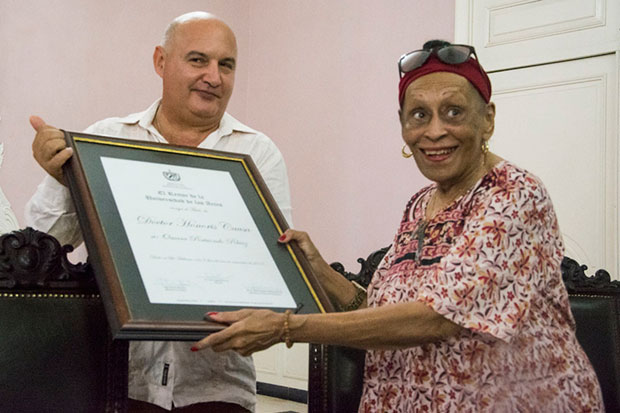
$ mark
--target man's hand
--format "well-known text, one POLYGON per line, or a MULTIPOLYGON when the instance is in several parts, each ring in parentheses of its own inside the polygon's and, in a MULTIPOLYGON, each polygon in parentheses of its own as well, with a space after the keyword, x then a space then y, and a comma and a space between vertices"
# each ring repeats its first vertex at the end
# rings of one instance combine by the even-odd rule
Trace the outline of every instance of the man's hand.
POLYGON ((63 133, 58 129, 52 126, 46 124, 44 120, 37 116, 31 116, 29 120, 36 133, 34 140, 32 144, 33 156, 42 168, 59 182, 65 186, 62 168, 63 164, 71 157, 73 152, 71 148, 67 148, 63 133))

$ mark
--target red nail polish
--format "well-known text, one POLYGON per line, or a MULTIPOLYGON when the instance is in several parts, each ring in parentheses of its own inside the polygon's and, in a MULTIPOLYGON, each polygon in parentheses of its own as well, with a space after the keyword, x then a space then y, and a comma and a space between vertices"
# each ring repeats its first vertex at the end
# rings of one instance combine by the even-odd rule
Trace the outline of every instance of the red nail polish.
POLYGON ((219 313, 217 312, 208 312, 207 315, 210 316, 216 315, 219 313))
POLYGON ((197 347, 193 346, 192 348, 191 346, 191 351, 194 352, 198 351, 199 349, 197 347))
POLYGON ((283 233, 279 238, 278 240, 280 241, 284 241, 284 240, 286 237, 285 233, 284 235, 283 233))

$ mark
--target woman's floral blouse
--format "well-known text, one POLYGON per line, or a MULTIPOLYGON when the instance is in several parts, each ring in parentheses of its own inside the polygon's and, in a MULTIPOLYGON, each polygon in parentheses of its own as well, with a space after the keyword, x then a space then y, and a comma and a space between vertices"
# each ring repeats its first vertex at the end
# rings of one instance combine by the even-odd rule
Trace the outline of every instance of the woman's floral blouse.
POLYGON ((369 351, 366 358, 365 383, 360 412, 377 412, 591 412, 603 410, 600 389, 595 373, 576 339, 567 293, 561 279, 560 265, 564 249, 554 209, 545 188, 536 177, 506 161, 502 161, 469 191, 427 223, 424 212, 431 196, 436 189, 435 185, 424 188, 410 200, 394 242, 373 278, 369 291, 368 306, 378 306, 407 301, 423 302, 441 315, 464 328, 460 333, 444 341, 393 351, 369 351))

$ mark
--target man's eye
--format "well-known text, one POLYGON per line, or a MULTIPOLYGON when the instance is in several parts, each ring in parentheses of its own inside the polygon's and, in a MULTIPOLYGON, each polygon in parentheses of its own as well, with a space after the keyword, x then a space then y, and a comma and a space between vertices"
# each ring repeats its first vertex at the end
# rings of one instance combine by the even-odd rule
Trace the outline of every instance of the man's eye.
POLYGON ((207 61, 203 58, 192 58, 191 57, 190 62, 195 63, 197 63, 202 64, 206 62, 207 61))
POLYGON ((416 120, 422 120, 426 117, 425 113, 424 113, 420 111, 416 111, 412 113, 412 118, 416 120))
POLYGON ((220 65, 228 69, 233 70, 234 68, 234 64, 231 62, 224 62, 220 63, 220 65))

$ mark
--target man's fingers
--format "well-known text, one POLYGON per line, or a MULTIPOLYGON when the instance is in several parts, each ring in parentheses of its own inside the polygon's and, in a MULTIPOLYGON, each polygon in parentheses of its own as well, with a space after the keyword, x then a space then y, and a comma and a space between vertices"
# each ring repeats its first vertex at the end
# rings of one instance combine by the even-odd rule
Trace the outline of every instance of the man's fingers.
POLYGON ((33 156, 40 165, 46 171, 57 180, 62 183, 64 182, 62 171, 62 165, 72 156, 72 149, 67 148, 63 132, 55 127, 48 125, 38 116, 30 116, 30 122, 33 127, 37 131, 32 144, 33 156))
POLYGON ((61 184, 66 185, 62 168, 63 166, 72 155, 73 151, 71 148, 65 148, 56 154, 52 159, 45 163, 44 169, 61 184))
POLYGON ((45 121, 41 118, 39 116, 33 115, 34 116, 30 116, 29 120, 32 127, 38 132, 43 129, 46 125, 45 121))
POLYGON ((62 132, 57 128, 53 126, 46 123, 41 117, 34 115, 33 115, 29 117, 30 124, 37 133, 42 132, 46 130, 50 130, 57 131, 62 135, 62 132))
POLYGON ((62 169, 62 167, 66 162, 72 155, 73 153, 73 149, 67 147, 62 150, 55 155, 50 161, 50 166, 55 169, 62 169))
POLYGON ((58 137, 50 136, 45 139, 36 139, 33 143, 33 154, 36 159, 42 161, 47 161, 53 158, 66 148, 66 143, 63 137, 58 137))
POLYGON ((64 134, 59 130, 48 125, 44 125, 38 130, 32 143, 32 147, 33 153, 36 159, 50 159, 67 146, 64 138, 64 134))

